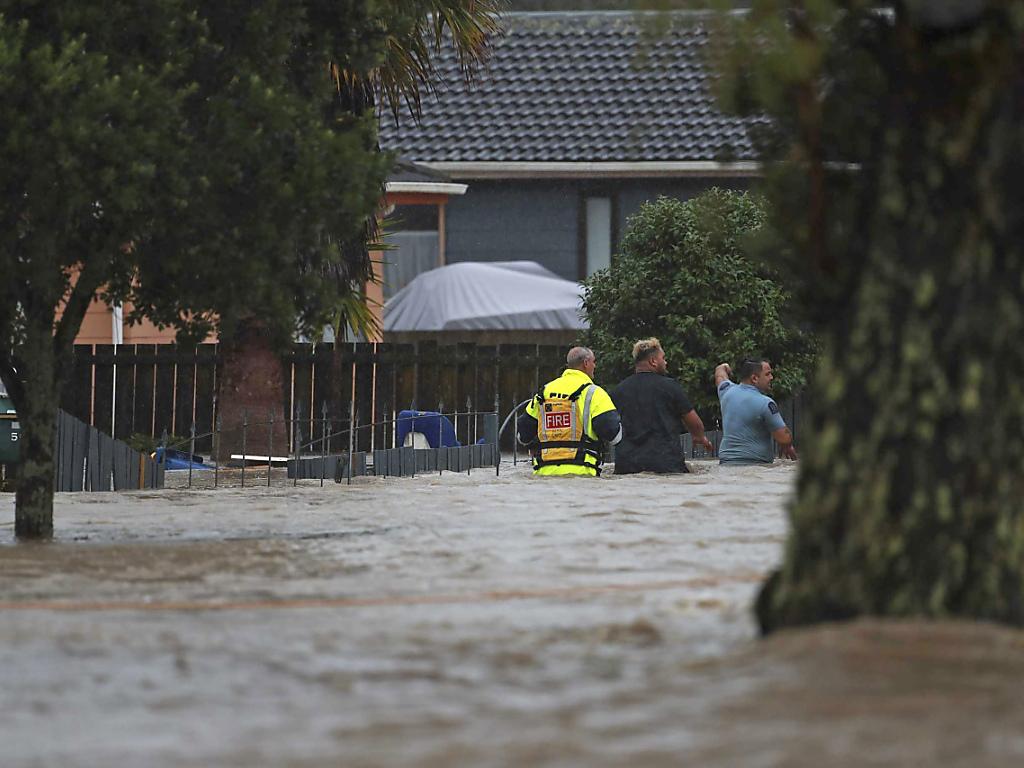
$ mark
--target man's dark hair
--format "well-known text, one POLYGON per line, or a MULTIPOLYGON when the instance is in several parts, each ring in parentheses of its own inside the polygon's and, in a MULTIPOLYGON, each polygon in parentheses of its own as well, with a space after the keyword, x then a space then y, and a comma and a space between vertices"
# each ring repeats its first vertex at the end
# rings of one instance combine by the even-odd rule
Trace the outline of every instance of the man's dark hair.
POLYGON ((764 363, 769 362, 762 358, 750 358, 742 361, 738 367, 737 374, 739 380, 743 381, 749 378, 753 375, 761 372, 764 363))

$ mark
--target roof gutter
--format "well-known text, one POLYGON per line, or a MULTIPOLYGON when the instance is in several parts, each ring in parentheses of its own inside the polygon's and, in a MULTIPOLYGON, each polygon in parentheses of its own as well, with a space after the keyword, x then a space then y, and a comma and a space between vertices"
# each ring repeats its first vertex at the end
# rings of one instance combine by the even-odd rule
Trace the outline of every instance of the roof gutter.
POLYGON ((464 195, 468 188, 466 184, 433 182, 404 182, 394 181, 385 183, 385 193, 411 193, 457 195, 464 195))
POLYGON ((761 175, 761 164, 757 162, 746 162, 723 163, 708 161, 546 162, 504 162, 442 161, 420 163, 430 168, 443 172, 451 177, 468 180, 481 179, 562 179, 657 177, 664 178, 709 177, 753 177, 761 175))

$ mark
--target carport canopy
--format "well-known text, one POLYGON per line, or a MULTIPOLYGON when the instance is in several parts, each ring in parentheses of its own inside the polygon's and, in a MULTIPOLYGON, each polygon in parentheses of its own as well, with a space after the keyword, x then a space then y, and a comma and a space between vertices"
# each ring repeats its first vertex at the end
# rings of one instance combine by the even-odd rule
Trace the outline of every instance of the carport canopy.
POLYGON ((437 268, 420 274, 386 303, 384 310, 384 332, 425 332, 471 330, 574 330, 589 327, 581 317, 583 289, 579 283, 561 278, 536 262, 529 261, 461 262, 437 268))

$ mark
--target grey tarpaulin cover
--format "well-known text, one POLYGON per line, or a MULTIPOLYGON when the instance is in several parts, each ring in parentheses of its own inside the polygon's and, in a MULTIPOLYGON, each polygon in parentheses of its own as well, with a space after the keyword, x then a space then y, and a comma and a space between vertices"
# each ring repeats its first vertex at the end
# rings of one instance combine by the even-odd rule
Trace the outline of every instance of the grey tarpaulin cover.
POLYGON ((422 273, 386 302, 384 310, 384 331, 415 332, 469 330, 561 330, 586 328, 588 324, 581 318, 582 290, 580 284, 559 277, 535 262, 527 261, 506 262, 462 262, 441 267, 422 273))

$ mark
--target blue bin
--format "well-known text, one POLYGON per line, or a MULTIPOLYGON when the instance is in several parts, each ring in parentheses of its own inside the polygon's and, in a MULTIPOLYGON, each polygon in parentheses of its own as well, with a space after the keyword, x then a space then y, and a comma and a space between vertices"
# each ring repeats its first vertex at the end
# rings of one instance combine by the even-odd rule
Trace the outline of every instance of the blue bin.
POLYGON ((396 445, 403 446, 407 436, 411 432, 418 432, 424 436, 431 448, 461 446, 456 438, 454 426, 447 417, 437 412, 409 410, 401 410, 398 415, 397 424, 396 445))

